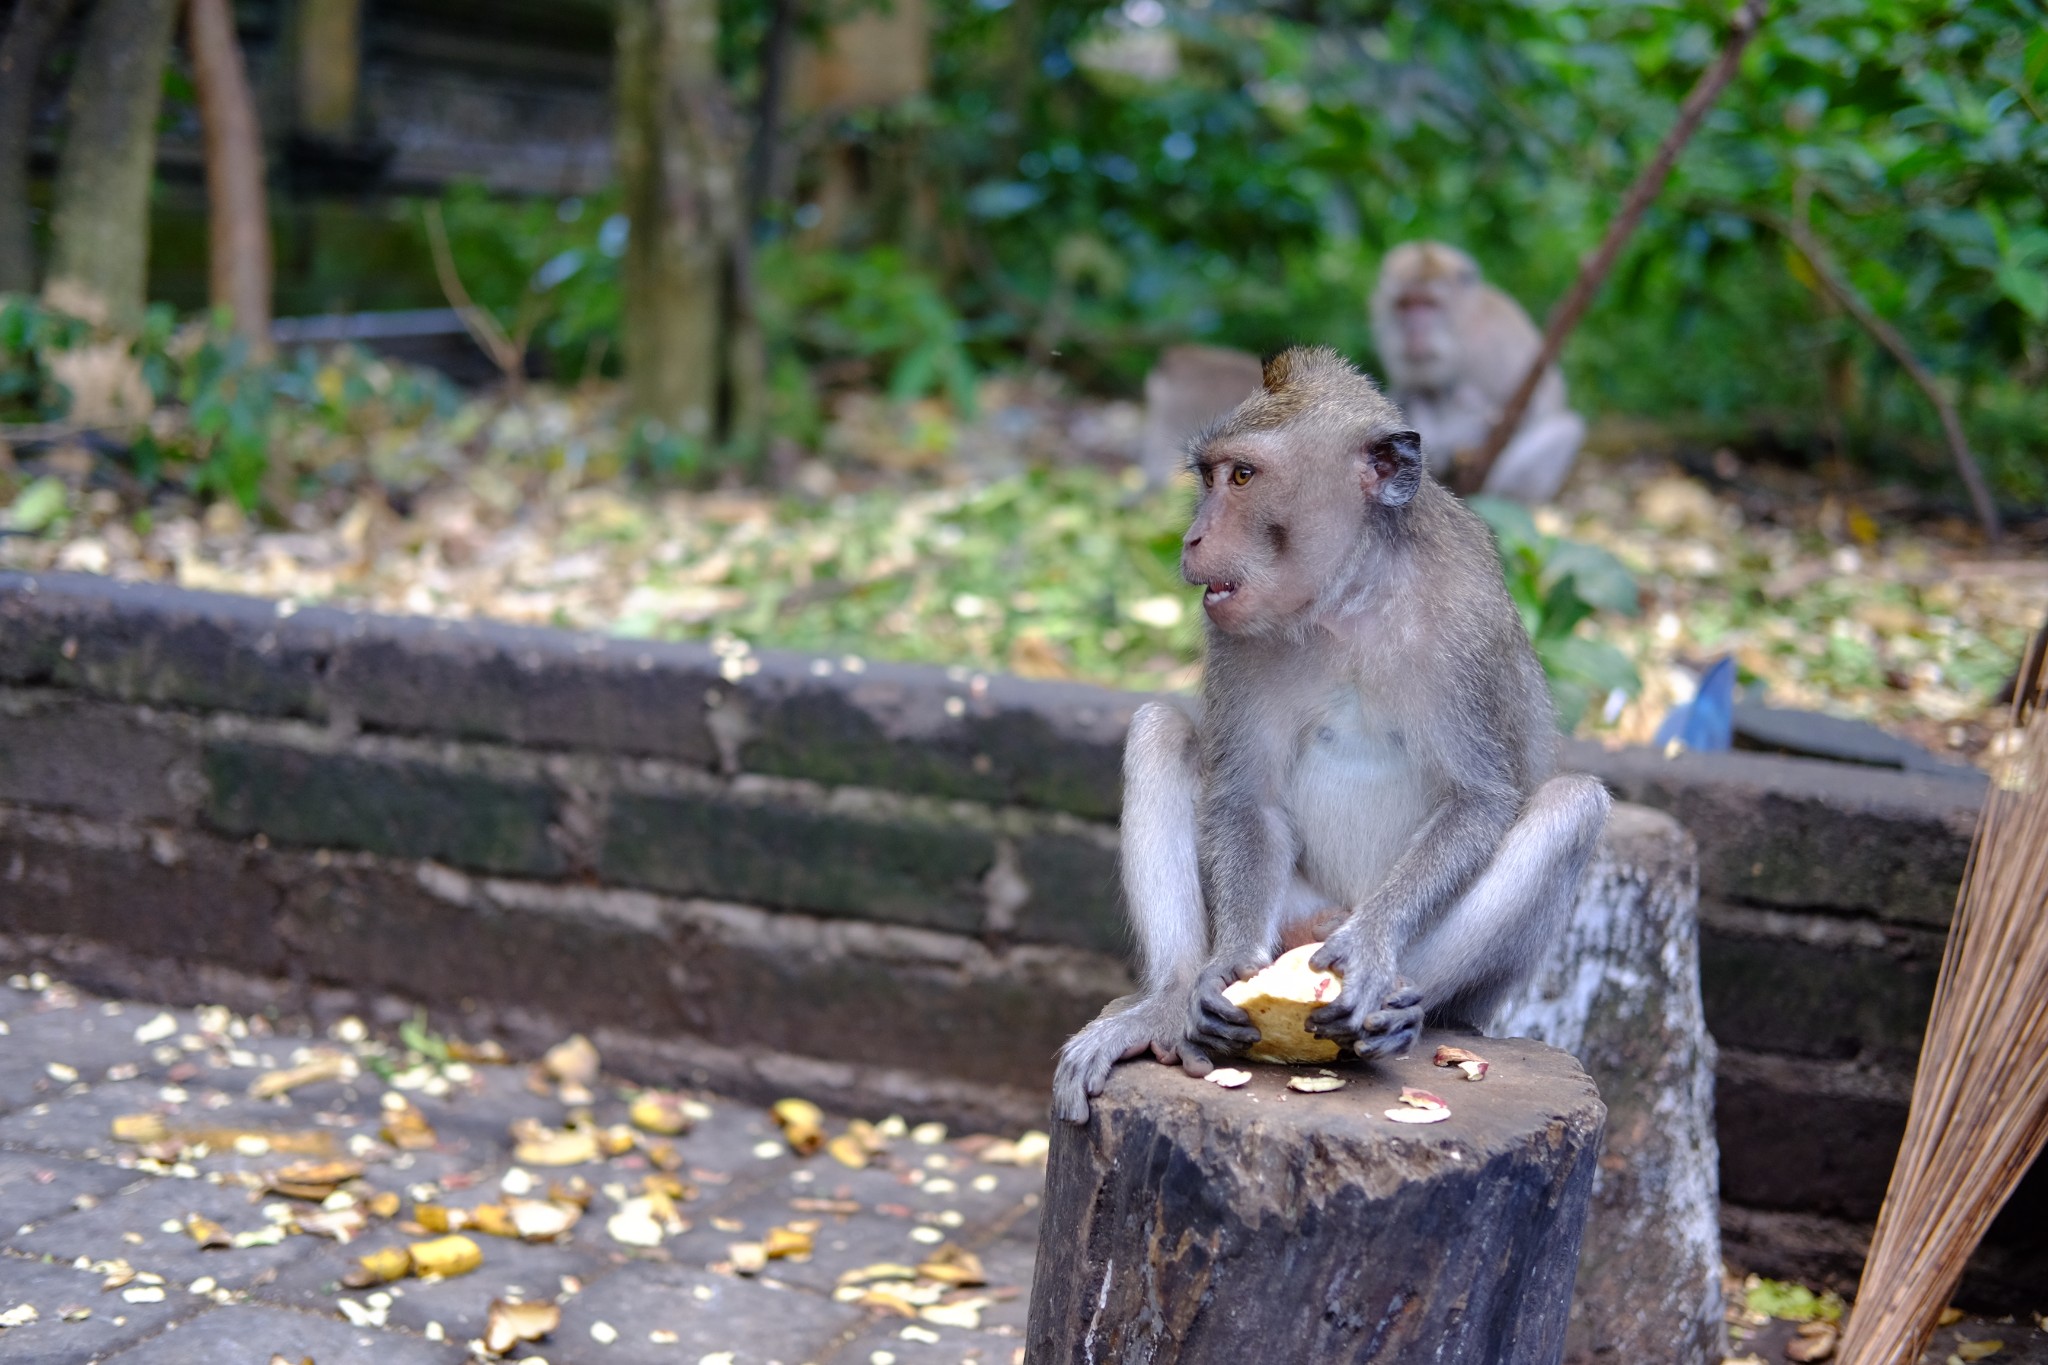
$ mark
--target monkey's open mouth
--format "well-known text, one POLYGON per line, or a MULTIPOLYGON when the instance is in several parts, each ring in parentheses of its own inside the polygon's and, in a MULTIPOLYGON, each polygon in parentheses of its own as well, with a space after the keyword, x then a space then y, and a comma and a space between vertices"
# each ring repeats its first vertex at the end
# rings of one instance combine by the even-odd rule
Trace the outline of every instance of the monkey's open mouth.
POLYGON ((1204 598, 1204 606, 1213 606, 1231 597, 1239 587, 1239 583, 1228 581, 1207 583, 1204 598))

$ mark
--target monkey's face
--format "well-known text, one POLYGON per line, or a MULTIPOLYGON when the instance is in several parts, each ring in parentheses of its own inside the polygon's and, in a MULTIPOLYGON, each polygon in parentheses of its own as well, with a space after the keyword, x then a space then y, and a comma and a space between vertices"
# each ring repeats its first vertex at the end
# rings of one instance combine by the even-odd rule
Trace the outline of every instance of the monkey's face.
POLYGON ((1428 392, 1454 385, 1463 367, 1454 318, 1464 296, 1480 282, 1477 266, 1467 254, 1437 242, 1414 242, 1395 248, 1386 258, 1372 299, 1376 341, 1397 387, 1428 392))
POLYGON ((1210 622, 1225 633, 1253 633, 1281 627, 1298 616, 1316 600, 1321 586, 1313 562, 1320 549, 1349 539, 1334 521, 1330 490, 1317 488, 1314 467, 1275 434, 1214 440, 1197 452, 1194 466, 1202 487, 1195 515, 1183 540, 1182 573, 1186 580, 1203 588, 1203 606, 1210 622))

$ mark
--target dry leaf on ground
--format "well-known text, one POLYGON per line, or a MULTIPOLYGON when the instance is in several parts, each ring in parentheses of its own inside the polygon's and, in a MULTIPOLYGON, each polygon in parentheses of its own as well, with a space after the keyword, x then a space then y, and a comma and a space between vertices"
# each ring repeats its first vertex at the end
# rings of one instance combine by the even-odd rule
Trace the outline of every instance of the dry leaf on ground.
POLYGON ((422 1112, 401 1094, 387 1091, 382 1100, 383 1122, 380 1132, 384 1140, 402 1151, 418 1151, 431 1149, 438 1144, 438 1137, 422 1112))
POLYGON ((256 1078, 249 1086, 248 1092, 252 1097, 262 1099, 273 1098, 308 1084, 333 1081, 346 1082, 355 1078, 359 1070, 356 1060, 348 1054, 334 1051, 323 1051, 305 1063, 288 1069, 269 1072, 256 1078))
POLYGON ((915 1268, 918 1275, 955 1287, 976 1287, 987 1284, 986 1273, 981 1260, 972 1252, 951 1243, 941 1246, 915 1268))

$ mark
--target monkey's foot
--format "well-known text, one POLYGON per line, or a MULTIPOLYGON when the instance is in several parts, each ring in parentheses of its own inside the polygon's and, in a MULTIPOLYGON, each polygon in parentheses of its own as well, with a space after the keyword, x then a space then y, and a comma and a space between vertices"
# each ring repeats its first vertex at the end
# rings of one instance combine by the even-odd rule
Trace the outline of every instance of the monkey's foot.
POLYGON ((1191 1076, 1205 1076, 1214 1066, 1206 1051, 1186 1037, 1186 1004, 1181 998, 1137 995, 1117 999, 1062 1047, 1056 1067, 1053 1112, 1056 1118, 1077 1124, 1087 1122, 1090 1098, 1102 1092, 1114 1064, 1151 1052, 1160 1063, 1181 1065, 1191 1076))

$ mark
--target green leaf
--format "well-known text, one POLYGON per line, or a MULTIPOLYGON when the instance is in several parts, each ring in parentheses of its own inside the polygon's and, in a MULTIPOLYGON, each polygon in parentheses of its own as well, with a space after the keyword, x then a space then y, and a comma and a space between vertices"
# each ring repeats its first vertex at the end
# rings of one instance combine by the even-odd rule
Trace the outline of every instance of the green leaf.
POLYGON ((1577 593, 1594 607, 1634 617, 1640 609, 1640 593, 1634 576, 1621 560, 1605 549, 1581 542, 1560 539, 1547 564, 1547 572, 1572 582, 1577 593))
POLYGON ((1549 676, 1588 683, 1601 694, 1618 689, 1632 696, 1640 690, 1640 678, 1633 664, 1614 646, 1598 641, 1573 636, 1539 640, 1536 645, 1539 658, 1549 676))
POLYGON ((1538 546, 1543 539, 1528 509, 1521 504, 1495 497, 1476 495, 1465 500, 1468 507, 1490 526, 1503 551, 1538 546))
POLYGON ((2023 310, 2035 322, 2048 321, 2048 273, 2039 268, 2013 263, 2008 263, 1999 267, 1995 274, 1995 279, 2004 295, 2023 310))
POLYGON ((39 534, 54 527, 66 518, 68 509, 68 489, 64 483, 52 476, 43 476, 32 481, 15 498, 6 511, 8 529, 29 534, 39 534))

